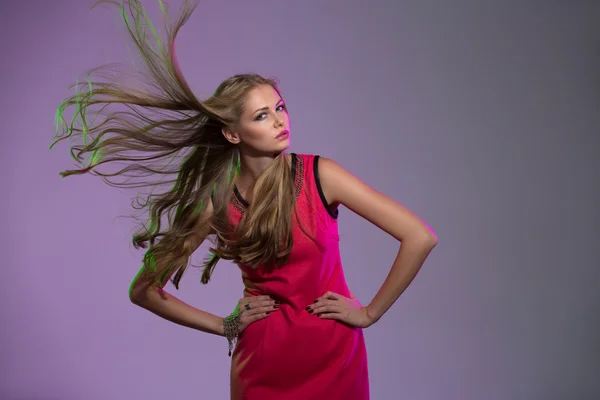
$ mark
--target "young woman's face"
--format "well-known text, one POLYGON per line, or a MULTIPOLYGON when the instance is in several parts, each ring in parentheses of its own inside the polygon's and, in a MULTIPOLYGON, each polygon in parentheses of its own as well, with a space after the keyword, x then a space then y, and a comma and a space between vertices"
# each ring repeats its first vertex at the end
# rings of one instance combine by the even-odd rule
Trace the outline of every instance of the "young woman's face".
POLYGON ((283 100, 277 91, 271 85, 261 85, 251 90, 248 94, 238 126, 231 130, 224 130, 225 135, 229 141, 241 146, 241 150, 256 155, 278 153, 287 149, 290 143, 289 122, 289 116, 283 100))

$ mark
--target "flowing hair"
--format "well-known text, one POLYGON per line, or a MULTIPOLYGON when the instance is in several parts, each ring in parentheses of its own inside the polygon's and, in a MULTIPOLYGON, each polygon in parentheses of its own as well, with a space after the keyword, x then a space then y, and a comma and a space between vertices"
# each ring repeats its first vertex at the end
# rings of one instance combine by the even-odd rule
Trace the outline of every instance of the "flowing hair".
POLYGON ((128 75, 121 65, 110 64, 89 71, 85 91, 79 91, 79 84, 75 84, 76 93, 65 100, 57 109, 56 134, 51 149, 57 142, 67 139, 76 142, 69 147, 77 168, 61 172, 62 177, 85 173, 101 177, 110 186, 134 188, 152 188, 142 201, 138 195, 132 204, 134 208, 146 211, 149 218, 132 237, 135 248, 147 248, 143 261, 143 269, 156 285, 162 287, 170 277, 176 289, 195 248, 191 239, 210 201, 214 207, 209 222, 213 238, 210 256, 205 259, 201 282, 207 284, 219 258, 256 268, 262 265, 279 266, 287 262, 292 246, 292 210, 296 208, 291 167, 287 154, 283 151, 258 178, 253 189, 253 203, 244 214, 238 227, 233 231, 228 221, 227 211, 240 167, 239 148, 227 141, 222 133, 223 127, 236 127, 248 92, 259 85, 269 85, 279 92, 276 81, 253 74, 234 75, 220 84, 212 96, 203 101, 196 98, 182 74, 175 55, 175 38, 196 7, 198 0, 185 0, 177 19, 171 22, 167 7, 159 0, 165 23, 166 41, 162 41, 139 0, 98 1, 118 6, 130 37, 138 50, 143 65, 133 73, 141 87, 125 82, 128 75), (67 121, 64 114, 67 109, 74 111, 71 120, 67 121), (153 193, 163 184, 171 188, 158 193, 153 193))

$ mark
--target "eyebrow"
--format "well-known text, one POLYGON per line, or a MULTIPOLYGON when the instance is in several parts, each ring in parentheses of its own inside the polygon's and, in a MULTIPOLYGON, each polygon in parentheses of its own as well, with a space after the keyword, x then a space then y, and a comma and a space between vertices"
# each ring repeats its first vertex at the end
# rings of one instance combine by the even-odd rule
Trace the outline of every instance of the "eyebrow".
MULTIPOLYGON (((267 106, 260 108, 256 110, 251 114, 254 115, 258 112, 261 111, 265 111, 269 109, 269 107, 267 106)), ((278 105, 281 103, 284 103, 283 99, 281 99, 275 104, 278 105)))

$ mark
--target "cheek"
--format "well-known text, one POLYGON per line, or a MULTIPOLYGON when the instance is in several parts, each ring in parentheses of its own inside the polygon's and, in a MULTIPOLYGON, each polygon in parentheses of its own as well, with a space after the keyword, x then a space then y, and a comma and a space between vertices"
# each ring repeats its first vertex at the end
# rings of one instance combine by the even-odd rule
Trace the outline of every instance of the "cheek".
POLYGON ((246 129, 242 138, 242 140, 249 142, 255 142, 260 141, 272 135, 272 129, 265 124, 256 124, 246 129))

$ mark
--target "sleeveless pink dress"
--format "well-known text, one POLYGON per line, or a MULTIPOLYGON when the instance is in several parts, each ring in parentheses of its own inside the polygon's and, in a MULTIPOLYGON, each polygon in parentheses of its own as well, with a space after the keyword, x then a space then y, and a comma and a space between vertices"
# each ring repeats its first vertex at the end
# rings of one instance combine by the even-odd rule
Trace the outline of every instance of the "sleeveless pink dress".
MULTIPOLYGON (((245 296, 264 295, 274 295, 281 303, 280 309, 271 313, 268 317, 251 324, 240 336, 232 356, 231 375, 231 400, 369 400, 368 364, 365 343, 362 329, 350 327, 335 320, 325 320, 307 312, 305 307, 328 291, 333 291, 350 298, 341 263, 337 222, 337 211, 330 210, 322 193, 317 168, 318 155, 298 155, 291 153, 298 217, 301 224, 320 244, 321 249, 302 231, 294 217, 294 245, 288 264, 280 268, 266 272, 263 268, 253 269, 240 264, 245 290, 245 296)), ((232 224, 237 226, 248 204, 236 189, 229 208, 229 217, 232 224)))

